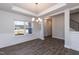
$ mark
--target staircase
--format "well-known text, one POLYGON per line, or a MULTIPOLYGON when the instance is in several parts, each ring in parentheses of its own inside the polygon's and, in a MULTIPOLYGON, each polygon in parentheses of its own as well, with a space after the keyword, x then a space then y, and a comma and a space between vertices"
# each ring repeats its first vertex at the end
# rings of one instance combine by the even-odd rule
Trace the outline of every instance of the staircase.
POLYGON ((71 19, 70 20, 70 26, 71 30, 75 31, 79 31, 79 22, 75 21, 71 19))

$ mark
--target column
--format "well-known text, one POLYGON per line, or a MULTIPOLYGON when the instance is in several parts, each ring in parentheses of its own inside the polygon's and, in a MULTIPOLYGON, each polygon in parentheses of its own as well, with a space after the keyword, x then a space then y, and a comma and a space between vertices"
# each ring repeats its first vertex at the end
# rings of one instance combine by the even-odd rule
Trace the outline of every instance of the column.
POLYGON ((64 21, 65 27, 65 46, 66 48, 70 48, 71 43, 70 38, 70 10, 68 8, 66 11, 65 9, 64 15, 65 23, 64 21))

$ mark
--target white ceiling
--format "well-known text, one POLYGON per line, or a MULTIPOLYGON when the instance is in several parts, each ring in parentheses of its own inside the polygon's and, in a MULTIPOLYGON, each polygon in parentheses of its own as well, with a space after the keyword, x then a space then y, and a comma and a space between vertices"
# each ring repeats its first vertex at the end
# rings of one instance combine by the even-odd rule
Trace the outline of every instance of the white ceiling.
POLYGON ((70 11, 71 15, 73 13, 79 13, 79 7, 78 9, 72 10, 70 11))
POLYGON ((38 3, 38 5, 37 5, 34 3, 17 3, 19 4, 15 3, 17 4, 13 4, 19 7, 29 11, 37 14, 40 13, 49 8, 52 6, 56 5, 56 3, 38 3))
POLYGON ((63 10, 67 9, 65 8, 70 8, 78 5, 79 7, 79 3, 38 3, 37 7, 35 4, 36 3, 0 3, 0 10, 10 11, 11 12, 15 12, 26 15, 31 16, 42 16, 50 14, 50 15, 60 11, 63 10))

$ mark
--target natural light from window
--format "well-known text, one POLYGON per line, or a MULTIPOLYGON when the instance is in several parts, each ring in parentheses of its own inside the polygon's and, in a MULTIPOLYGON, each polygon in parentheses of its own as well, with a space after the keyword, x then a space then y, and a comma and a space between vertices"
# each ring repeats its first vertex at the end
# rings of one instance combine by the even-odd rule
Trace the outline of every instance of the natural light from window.
POLYGON ((15 35, 21 35, 28 34, 32 34, 32 26, 31 22, 19 21, 14 21, 15 29, 14 31, 15 35))

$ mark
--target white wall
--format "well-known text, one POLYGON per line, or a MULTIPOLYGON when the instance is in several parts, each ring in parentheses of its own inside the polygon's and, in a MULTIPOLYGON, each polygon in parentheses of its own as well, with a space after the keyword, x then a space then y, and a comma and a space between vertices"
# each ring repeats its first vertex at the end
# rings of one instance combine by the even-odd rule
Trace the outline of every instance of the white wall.
POLYGON ((58 14, 60 15, 53 16, 52 19, 52 37, 62 39, 64 39, 64 14, 58 14))
POLYGON ((0 34, 1 32, 4 33, 13 33, 14 27, 14 21, 17 20, 23 20, 30 21, 31 19, 31 17, 29 17, 17 14, 8 12, 2 11, 0 11, 0 25, 1 29, 0 30, 0 34))
MULTIPOLYGON (((44 33, 40 33, 43 31, 39 30, 36 32, 32 31, 34 32, 31 34, 24 35, 20 36, 16 36, 12 33, 14 33, 14 20, 20 20, 31 21, 31 18, 33 17, 30 17, 18 14, 4 11, 0 11, 0 48, 1 48, 12 45, 20 43, 31 40, 38 38, 42 38, 43 37, 42 34, 44 33)), ((34 28, 33 30, 35 30, 34 28)), ((41 26, 41 25, 40 24, 40 26, 41 26)))
POLYGON ((71 43, 71 49, 79 51, 79 32, 74 31, 70 31, 70 35, 71 43))

